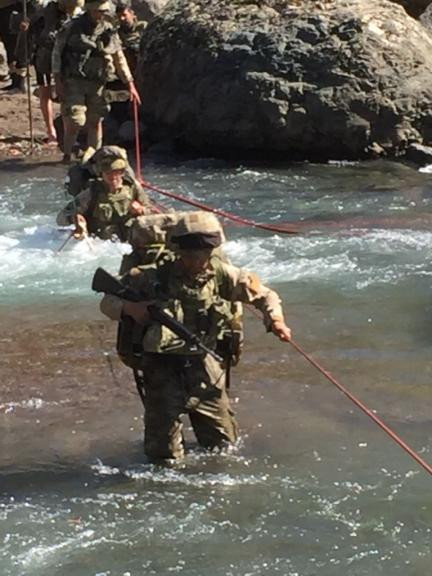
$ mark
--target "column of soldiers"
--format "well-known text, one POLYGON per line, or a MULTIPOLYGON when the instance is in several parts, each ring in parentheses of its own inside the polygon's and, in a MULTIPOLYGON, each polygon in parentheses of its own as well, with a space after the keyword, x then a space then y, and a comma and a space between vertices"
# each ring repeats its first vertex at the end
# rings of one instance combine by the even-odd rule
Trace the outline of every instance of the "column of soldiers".
POLYGON ((109 288, 95 289, 105 292, 101 305, 102 313, 118 323, 117 351, 124 364, 132 369, 139 394, 144 406, 144 452, 151 461, 177 460, 183 458, 185 451, 182 416, 188 414, 199 445, 208 449, 223 448, 237 442, 238 428, 229 398, 230 368, 238 362, 243 344, 242 303, 250 304, 262 312, 265 328, 283 341, 289 341, 292 333, 285 323, 280 299, 276 292, 263 285, 257 275, 232 265, 221 248, 226 236, 215 215, 204 212, 155 212, 154 206, 142 189, 128 163, 126 151, 115 146, 102 146, 86 162, 70 167, 67 188, 72 199, 56 220, 60 225, 74 224, 76 238, 80 239, 89 234, 105 239, 127 241, 133 250, 122 258, 119 271, 120 292, 113 293, 109 288), (201 349, 153 317, 151 311, 155 306, 188 330, 210 353, 203 353, 201 349))
POLYGON ((0 39, 5 40, 7 50, 0 49, 0 78, 7 79, 8 70, 1 70, 2 56, 6 52, 10 73, 10 84, 5 89, 24 92, 27 63, 23 55, 27 52, 35 66, 41 109, 46 125, 48 143, 56 143, 57 139, 53 111, 53 92, 60 101, 64 135, 63 139, 64 163, 70 163, 79 131, 85 127, 87 134, 87 146, 97 150, 102 145, 103 133, 103 120, 109 109, 106 94, 106 84, 115 78, 127 93, 119 99, 141 101, 134 80, 141 36, 146 26, 146 22, 139 22, 128 0, 119 0, 114 9, 110 0, 54 0, 45 5, 37 4, 43 0, 27 0, 27 18, 23 18, 22 4, 13 0, 0 0, 0 39))
POLYGON ((117 14, 120 24, 116 30, 107 17, 109 5, 105 0, 86 0, 83 13, 72 18, 56 34, 52 55, 52 68, 45 73, 47 85, 53 77, 61 101, 65 132, 64 139, 65 161, 70 161, 78 130, 86 124, 89 150, 81 164, 74 165, 69 169, 68 190, 70 201, 57 217, 58 225, 74 225, 73 235, 78 239, 93 235, 105 240, 118 240, 130 243, 133 251, 122 258, 117 284, 122 289, 114 293, 107 287, 101 305, 102 312, 118 324, 117 350, 120 358, 133 372, 139 394, 144 406, 144 452, 153 461, 181 459, 185 452, 182 416, 188 414, 199 445, 207 449, 222 448, 235 443, 238 437, 238 428, 229 397, 230 368, 239 360, 243 339, 242 303, 250 304, 262 312, 265 329, 284 341, 290 341, 291 331, 285 323, 279 295, 261 282, 257 275, 232 265, 223 251, 224 231, 214 215, 202 212, 174 213, 157 213, 128 164, 126 150, 102 145, 102 120, 107 109, 104 91, 113 67, 119 80, 126 85, 131 98, 139 99, 132 77, 143 26, 138 24, 128 4, 117 4, 117 14), (154 316, 154 309, 161 311, 192 335, 192 339, 186 338, 154 316))

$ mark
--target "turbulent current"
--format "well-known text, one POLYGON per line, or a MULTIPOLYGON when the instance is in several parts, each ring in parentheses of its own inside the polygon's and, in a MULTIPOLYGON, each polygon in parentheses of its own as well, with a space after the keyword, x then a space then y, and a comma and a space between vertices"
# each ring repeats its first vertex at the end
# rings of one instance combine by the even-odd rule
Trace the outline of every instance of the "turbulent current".
MULTIPOLYGON (((58 251, 70 231, 57 228, 54 215, 64 205, 63 168, 42 166, 27 169, 2 166, 0 173, 0 351, 1 357, 0 412, 0 576, 128 576, 182 574, 186 576, 424 576, 430 572, 432 511, 429 475, 292 348, 269 335, 252 314, 246 313, 247 346, 241 362, 233 371, 231 394, 242 432, 239 444, 225 454, 201 452, 187 429, 188 455, 183 463, 162 467, 147 463, 142 451, 142 409, 129 371, 120 364, 114 351, 115 327, 98 312, 98 297, 90 289, 92 273, 100 265, 115 273, 127 245, 91 240, 91 244, 72 240, 58 251)), ((231 164, 214 160, 179 160, 168 163, 154 160, 144 166, 146 179, 161 187, 259 222, 296 225, 299 233, 294 237, 226 223, 227 251, 235 264, 254 270, 283 297, 287 320, 298 343, 388 424, 427 461, 432 464, 431 442, 432 238, 432 177, 400 164, 384 163, 272 166, 231 164)), ((177 202, 152 194, 153 198, 170 209, 186 208, 177 202)))

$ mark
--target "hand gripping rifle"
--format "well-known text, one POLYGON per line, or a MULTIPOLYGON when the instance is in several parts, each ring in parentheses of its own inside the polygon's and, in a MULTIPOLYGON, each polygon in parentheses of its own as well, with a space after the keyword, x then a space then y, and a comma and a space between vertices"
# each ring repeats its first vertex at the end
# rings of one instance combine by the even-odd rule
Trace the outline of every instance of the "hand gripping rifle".
MULTIPOLYGON (((147 307, 151 319, 169 328, 172 332, 192 346, 198 348, 212 356, 217 362, 223 362, 223 359, 215 352, 202 343, 198 336, 190 331, 183 325, 156 305, 150 303, 147 307)), ((100 267, 95 272, 92 282, 92 288, 94 291, 117 296, 123 299, 134 302, 144 301, 143 296, 137 292, 125 286, 116 278, 100 267)))

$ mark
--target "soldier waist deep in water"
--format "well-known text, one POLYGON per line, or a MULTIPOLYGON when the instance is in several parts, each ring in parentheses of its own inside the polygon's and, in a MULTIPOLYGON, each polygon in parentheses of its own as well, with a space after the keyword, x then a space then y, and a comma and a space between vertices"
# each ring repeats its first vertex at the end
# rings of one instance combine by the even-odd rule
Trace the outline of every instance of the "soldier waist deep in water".
POLYGON ((199 444, 207 448, 221 447, 234 442, 238 436, 238 429, 226 390, 226 365, 207 355, 203 356, 198 350, 192 350, 172 332, 160 324, 151 321, 147 308, 148 302, 155 302, 194 333, 198 335, 209 348, 216 349, 221 332, 229 325, 232 301, 252 304, 263 312, 265 325, 268 331, 273 331, 280 339, 288 341, 292 333, 285 323, 279 297, 275 292, 264 286, 256 275, 211 257, 213 251, 221 245, 220 225, 213 216, 195 214, 181 219, 172 232, 171 241, 176 247, 176 258, 171 261, 133 269, 122 281, 143 294, 146 301, 132 302, 106 295, 101 304, 102 312, 117 322, 127 315, 144 326, 140 364, 141 379, 140 384, 145 411, 145 430, 144 449, 148 457, 154 459, 183 458, 184 446, 181 415, 188 413, 199 444))

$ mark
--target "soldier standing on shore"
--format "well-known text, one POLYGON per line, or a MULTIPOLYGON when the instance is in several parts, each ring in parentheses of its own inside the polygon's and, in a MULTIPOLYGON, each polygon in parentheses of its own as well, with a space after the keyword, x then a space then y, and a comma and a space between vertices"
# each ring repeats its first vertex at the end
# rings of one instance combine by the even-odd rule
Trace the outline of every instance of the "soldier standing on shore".
POLYGON ((57 37, 53 53, 52 68, 55 80, 57 93, 61 101, 65 128, 64 141, 64 162, 70 162, 73 148, 80 128, 87 126, 87 145, 97 150, 102 144, 102 120, 108 109, 104 96, 104 91, 110 66, 113 65, 119 77, 128 87, 130 98, 140 103, 140 98, 135 86, 132 75, 123 52, 118 34, 107 20, 112 5, 106 0, 86 0, 84 7, 85 13, 69 23, 57 37))
POLYGON ((147 26, 147 22, 138 20, 134 10, 132 9, 130 0, 118 0, 116 7, 116 15, 119 22, 119 27, 118 31, 119 35, 125 55, 131 71, 134 76, 135 74, 139 53, 141 38, 144 31, 147 26))
POLYGON ((48 143, 57 143, 57 136, 54 124, 54 119, 52 101, 52 54, 56 37, 59 31, 68 20, 79 14, 80 10, 84 3, 84 0, 59 0, 48 3, 31 24, 31 31, 34 37, 35 45, 35 58, 34 62, 37 82, 39 89, 40 106, 47 130, 48 139, 48 143))

